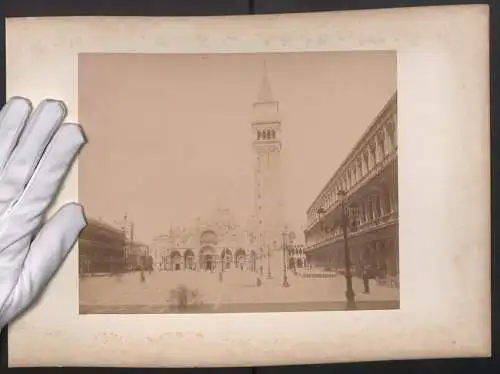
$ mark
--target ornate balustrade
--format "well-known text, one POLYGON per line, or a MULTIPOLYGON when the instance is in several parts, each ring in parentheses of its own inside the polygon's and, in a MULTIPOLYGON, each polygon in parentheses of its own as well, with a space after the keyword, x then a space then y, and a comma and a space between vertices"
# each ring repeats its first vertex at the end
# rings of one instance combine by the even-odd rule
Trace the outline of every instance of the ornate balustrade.
MULTIPOLYGON (((364 223, 365 224, 360 225, 357 230, 353 231, 349 231, 348 236, 350 238, 355 238, 363 235, 369 232, 377 230, 393 224, 398 221, 397 213, 389 213, 383 216, 364 223)), ((307 253, 328 245, 343 241, 343 231, 337 231, 333 234, 326 234, 324 238, 308 246, 304 250, 304 252, 307 253)))

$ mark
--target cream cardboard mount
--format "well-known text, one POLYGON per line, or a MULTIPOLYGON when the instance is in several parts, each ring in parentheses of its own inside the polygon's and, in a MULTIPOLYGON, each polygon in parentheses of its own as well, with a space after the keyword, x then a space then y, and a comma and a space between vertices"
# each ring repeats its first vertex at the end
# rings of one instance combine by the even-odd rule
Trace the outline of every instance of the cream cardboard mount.
MULTIPOLYGON (((47 97, 60 98, 68 104, 70 121, 79 121, 79 55, 87 53, 196 54, 230 53, 333 52, 393 51, 397 56, 397 73, 400 306, 394 310, 187 314, 79 314, 79 276, 78 247, 73 251, 38 303, 9 327, 9 365, 13 367, 28 366, 99 366, 135 367, 247 366, 447 357, 482 357, 490 355, 490 269, 489 42, 489 7, 477 5, 281 15, 192 18, 131 18, 113 17, 57 18, 19 18, 7 20, 7 94, 26 96, 36 103, 47 97)), ((70 173, 54 207, 79 198, 80 176, 77 163, 70 173)))

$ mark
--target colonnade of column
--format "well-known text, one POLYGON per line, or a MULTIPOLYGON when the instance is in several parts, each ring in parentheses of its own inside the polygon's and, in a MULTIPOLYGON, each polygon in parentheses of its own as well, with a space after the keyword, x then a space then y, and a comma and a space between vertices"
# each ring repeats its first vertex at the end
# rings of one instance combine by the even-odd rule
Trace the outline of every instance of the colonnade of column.
MULTIPOLYGON (((386 239, 379 239, 368 242, 361 245, 350 246, 350 257, 353 268, 353 273, 358 276, 361 276, 362 269, 366 267, 374 271, 377 276, 381 278, 392 277, 397 277, 399 273, 399 248, 397 238, 390 238, 386 239)), ((335 251, 334 256, 329 258, 333 267, 337 270, 341 270, 345 268, 345 260, 344 251, 335 251)))
POLYGON ((357 213, 358 229, 362 229, 367 226, 371 226, 385 221, 384 218, 390 219, 391 215, 394 219, 398 211, 397 192, 397 185, 393 184, 383 184, 372 193, 368 193, 360 198, 355 205, 357 206, 357 213))

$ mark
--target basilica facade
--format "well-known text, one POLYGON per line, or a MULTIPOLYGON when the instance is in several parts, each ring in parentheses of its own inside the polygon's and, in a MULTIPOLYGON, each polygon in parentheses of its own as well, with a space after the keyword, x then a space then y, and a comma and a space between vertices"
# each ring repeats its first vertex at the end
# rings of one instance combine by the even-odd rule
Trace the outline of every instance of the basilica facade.
POLYGON ((263 259, 264 254, 257 245, 256 232, 251 226, 253 222, 249 221, 245 226, 238 225, 229 209, 219 208, 214 211, 212 215, 203 219, 196 219, 192 224, 185 227, 173 227, 169 232, 154 238, 152 245, 152 253, 154 261, 154 267, 159 270, 178 271, 227 271, 231 270, 250 271, 258 271, 263 259))

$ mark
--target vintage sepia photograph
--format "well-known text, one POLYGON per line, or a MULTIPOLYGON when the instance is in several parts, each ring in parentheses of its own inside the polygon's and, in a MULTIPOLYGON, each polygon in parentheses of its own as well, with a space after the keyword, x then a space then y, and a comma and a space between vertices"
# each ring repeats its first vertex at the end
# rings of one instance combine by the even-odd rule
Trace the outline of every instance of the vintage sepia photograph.
POLYGON ((239 313, 368 310, 399 309, 399 294, 397 56, 395 51, 367 51, 359 52, 235 53, 187 54, 82 53, 78 58, 78 115, 89 141, 78 159, 78 194, 89 221, 78 242, 80 314, 239 313))
POLYGON ((488 72, 490 8, 483 5, 470 5, 217 17, 65 17, 11 18, 6 20, 6 95, 28 97, 34 104, 51 97, 67 103, 67 121, 81 124, 88 139, 47 214, 50 218, 67 202, 81 203, 89 223, 38 301, 8 326, 8 361, 10 367, 242 367, 491 356, 490 81, 488 72))

